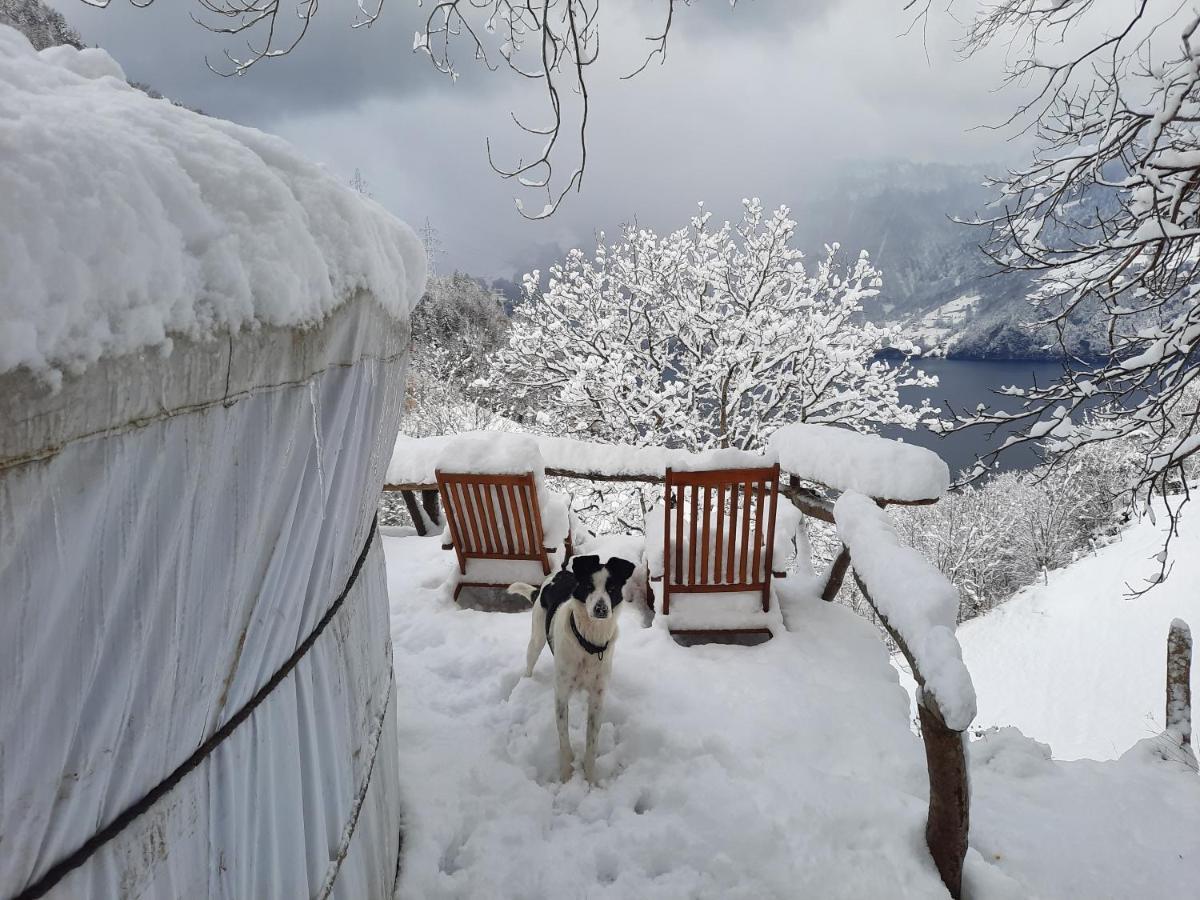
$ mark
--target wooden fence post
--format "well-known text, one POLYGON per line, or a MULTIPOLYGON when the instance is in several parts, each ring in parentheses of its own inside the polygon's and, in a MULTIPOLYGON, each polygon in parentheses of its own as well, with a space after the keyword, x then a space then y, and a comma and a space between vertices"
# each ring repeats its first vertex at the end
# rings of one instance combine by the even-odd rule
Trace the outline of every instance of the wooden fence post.
POLYGON ((402 496, 417 533, 420 536, 426 536, 428 532, 422 512, 418 505, 413 491, 409 490, 401 490, 402 496))
POLYGON ((929 786, 929 800, 926 829, 926 844, 941 878, 952 898, 959 900, 962 895, 962 871, 968 845, 970 812, 970 787, 964 733, 949 728, 934 698, 924 690, 924 679, 916 660, 901 635, 881 612, 858 574, 854 572, 855 581, 866 600, 905 658, 918 685, 918 711, 926 757, 929 786))
POLYGON ((926 830, 927 846, 944 883, 953 899, 961 897, 963 864, 968 845, 969 821, 969 781, 963 733, 948 728, 936 707, 926 702, 924 692, 917 704, 926 756, 929 781, 929 801, 926 830))
POLYGON ((428 517, 430 523, 435 526, 439 526, 443 524, 440 513, 439 498, 438 490, 434 489, 432 490, 421 490, 421 497, 422 506, 428 517))
POLYGON ((1166 694, 1165 722, 1167 730, 1178 734, 1182 746, 1189 747, 1191 742, 1191 699, 1190 676, 1192 649, 1192 640, 1189 627, 1186 622, 1177 618, 1172 621, 1167 640, 1166 694))

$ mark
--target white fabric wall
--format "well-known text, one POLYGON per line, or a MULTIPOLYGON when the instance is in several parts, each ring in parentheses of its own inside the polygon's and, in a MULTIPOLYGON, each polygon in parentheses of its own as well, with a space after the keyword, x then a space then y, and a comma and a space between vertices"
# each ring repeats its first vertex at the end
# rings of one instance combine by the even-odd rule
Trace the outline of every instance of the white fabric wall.
MULTIPOLYGON (((0 894, 13 897, 165 777, 254 695, 313 629, 343 588, 366 541, 400 415, 408 329, 363 294, 337 311, 321 328, 302 333, 274 328, 202 345, 180 342, 170 356, 144 355, 105 361, 53 395, 26 375, 0 377, 0 894)), ((383 558, 377 539, 352 592, 307 656, 240 728, 181 783, 50 893, 61 897, 385 897, 391 894, 399 842, 395 723, 383 558)))

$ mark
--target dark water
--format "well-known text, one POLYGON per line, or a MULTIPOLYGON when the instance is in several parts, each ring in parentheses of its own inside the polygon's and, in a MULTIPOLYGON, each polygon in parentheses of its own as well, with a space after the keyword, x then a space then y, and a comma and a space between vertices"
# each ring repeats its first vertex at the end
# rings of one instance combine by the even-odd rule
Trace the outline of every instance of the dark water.
MULTIPOLYGON (((919 368, 939 378, 939 385, 933 388, 901 388, 902 401, 915 405, 926 396, 947 415, 947 402, 957 411, 972 411, 978 403, 1012 411, 1019 409, 1019 401, 992 393, 1001 386, 1016 385, 1025 388, 1033 384, 1046 385, 1057 379, 1062 370, 1060 364, 1052 362, 928 359, 919 362, 919 368)), ((915 431, 893 427, 881 430, 884 435, 935 450, 946 460, 953 474, 973 465, 977 456, 987 452, 1003 442, 1005 433, 999 432, 990 436, 987 428, 978 428, 942 437, 921 428, 915 431)), ((1032 448, 1020 447, 1006 453, 1001 459, 1001 469, 1029 468, 1038 462, 1032 448)))

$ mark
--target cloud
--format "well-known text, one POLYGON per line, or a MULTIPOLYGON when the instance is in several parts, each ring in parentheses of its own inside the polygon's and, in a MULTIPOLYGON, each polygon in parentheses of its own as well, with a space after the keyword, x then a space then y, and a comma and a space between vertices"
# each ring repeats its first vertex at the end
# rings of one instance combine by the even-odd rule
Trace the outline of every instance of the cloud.
MULTIPOLYGON (((720 216, 737 215, 740 198, 756 194, 768 205, 786 203, 803 216, 806 197, 838 172, 882 160, 903 159, 937 162, 1006 161, 1015 152, 997 133, 969 129, 1004 117, 1016 97, 994 93, 1002 68, 994 54, 959 62, 952 46, 958 26, 946 16, 933 19, 928 37, 900 36, 910 22, 901 0, 843 0, 800 4, 787 0, 741 0, 733 10, 718 0, 677 7, 665 65, 653 64, 632 81, 619 78, 640 63, 663 19, 660 5, 608 0, 601 7, 602 59, 591 71, 588 167, 583 186, 549 222, 528 223, 516 215, 513 198, 523 195, 531 209, 545 202, 490 171, 484 141, 491 138, 497 161, 508 162, 536 154, 540 142, 514 129, 510 112, 542 122, 546 111, 540 84, 463 61, 461 78, 453 85, 411 50, 416 4, 391 0, 371 30, 349 28, 350 3, 322 7, 321 19, 292 56, 262 64, 242 79, 221 79, 204 70, 202 56, 222 43, 187 20, 185 4, 160 2, 145 10, 91 10, 59 0, 59 5, 88 40, 109 47, 131 75, 193 105, 279 132, 344 178, 361 168, 378 200, 414 225, 428 219, 439 229, 446 253, 443 265, 489 275, 508 275, 551 247, 592 246, 598 233, 632 220, 663 230, 681 226, 702 199, 720 216)), ((563 135, 564 150, 574 151, 573 135, 563 135)), ((569 172, 569 151, 559 170, 569 172)))
MULTIPOLYGON (((248 41, 259 45, 262 31, 236 36, 213 34, 192 19, 192 15, 209 24, 228 25, 223 19, 206 12, 196 0, 161 0, 141 9, 119 0, 102 9, 74 0, 53 0, 52 5, 65 15, 87 43, 102 46, 120 60, 130 78, 149 83, 168 96, 222 117, 267 127, 284 118, 352 107, 374 97, 409 97, 449 87, 449 78, 435 70, 424 56, 412 53, 413 35, 425 13, 412 2, 387 3, 384 14, 370 27, 354 28, 358 4, 343 1, 321 7, 300 44, 292 54, 258 63, 242 76, 224 79, 207 68, 205 58, 220 72, 232 69, 223 54, 245 55, 248 41)), ((275 45, 284 47, 298 31, 299 20, 284 1, 283 32, 275 45)), ((493 90, 493 81, 480 77, 468 89, 482 92, 493 90)))

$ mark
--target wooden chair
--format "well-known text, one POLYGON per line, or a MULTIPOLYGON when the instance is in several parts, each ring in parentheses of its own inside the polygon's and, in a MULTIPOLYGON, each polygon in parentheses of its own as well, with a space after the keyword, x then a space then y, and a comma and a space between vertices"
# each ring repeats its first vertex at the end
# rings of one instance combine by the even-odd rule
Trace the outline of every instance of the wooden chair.
MULTIPOLYGON (((769 612, 779 479, 779 464, 770 467, 697 471, 666 471, 663 534, 663 570, 661 576, 661 614, 669 616, 673 594, 760 593, 762 613, 769 612)), ((770 629, 736 627, 715 629, 670 629, 674 635, 698 636, 703 633, 736 635, 748 633, 770 637, 770 629)))
MULTIPOLYGON (((464 587, 507 587, 515 580, 540 581, 531 574, 500 581, 467 579, 470 560, 500 560, 527 561, 539 565, 543 577, 551 572, 551 557, 558 552, 558 547, 547 547, 537 482, 533 473, 509 474, 449 473, 438 470, 435 477, 451 541, 443 549, 455 549, 462 577, 454 592, 455 600, 464 587)), ((564 559, 572 555, 568 521, 562 540, 564 559)))

